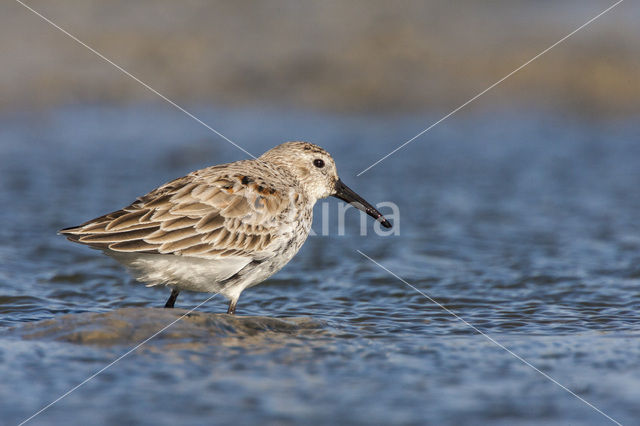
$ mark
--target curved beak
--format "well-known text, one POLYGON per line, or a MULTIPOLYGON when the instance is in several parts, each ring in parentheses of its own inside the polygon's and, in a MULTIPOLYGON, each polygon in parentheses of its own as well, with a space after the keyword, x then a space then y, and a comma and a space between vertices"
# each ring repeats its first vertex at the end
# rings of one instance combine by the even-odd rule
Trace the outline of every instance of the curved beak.
POLYGON ((342 200, 354 206, 358 209, 366 213, 382 224, 385 228, 391 228, 392 226, 390 222, 376 209, 369 203, 343 183, 339 178, 335 184, 335 192, 332 196, 342 200))

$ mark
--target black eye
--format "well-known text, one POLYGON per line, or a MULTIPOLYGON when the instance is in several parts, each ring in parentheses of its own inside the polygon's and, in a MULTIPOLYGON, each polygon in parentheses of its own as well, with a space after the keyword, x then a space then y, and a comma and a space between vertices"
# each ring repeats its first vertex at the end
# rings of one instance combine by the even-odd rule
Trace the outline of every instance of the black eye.
POLYGON ((314 166, 320 168, 324 167, 325 164, 323 160, 321 159, 315 159, 313 162, 314 166))

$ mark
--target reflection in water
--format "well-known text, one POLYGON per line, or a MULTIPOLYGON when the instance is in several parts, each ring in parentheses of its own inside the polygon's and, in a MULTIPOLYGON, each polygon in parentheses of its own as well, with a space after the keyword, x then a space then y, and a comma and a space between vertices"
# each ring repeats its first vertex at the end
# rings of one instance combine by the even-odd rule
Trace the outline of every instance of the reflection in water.
POLYGON ((179 341, 183 343, 229 345, 225 341, 230 338, 236 345, 241 341, 248 345, 262 346, 276 341, 278 335, 317 334, 322 331, 322 324, 314 321, 310 318, 289 318, 285 320, 268 317, 249 317, 215 314, 179 309, 141 308, 124 308, 102 313, 87 313, 63 315, 47 320, 26 323, 8 330, 8 334, 20 336, 25 339, 53 340, 63 342, 94 345, 135 346, 169 325, 173 324, 148 343, 154 345, 179 341))

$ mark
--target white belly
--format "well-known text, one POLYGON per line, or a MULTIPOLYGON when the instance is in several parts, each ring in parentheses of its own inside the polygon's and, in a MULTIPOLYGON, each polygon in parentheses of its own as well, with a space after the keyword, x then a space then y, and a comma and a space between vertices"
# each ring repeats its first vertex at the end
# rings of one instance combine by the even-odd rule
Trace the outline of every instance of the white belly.
POLYGON ((251 262, 252 258, 244 257, 227 257, 216 259, 207 259, 167 254, 123 253, 109 251, 105 253, 114 258, 127 267, 138 281, 146 282, 148 286, 163 285, 173 286, 177 289, 204 292, 214 292, 219 291, 218 283, 223 281, 234 275, 251 262))
POLYGON ((248 257, 223 257, 215 259, 207 259, 167 254, 127 253, 121 253, 110 251, 104 252, 127 267, 137 280, 145 283, 149 286, 164 285, 180 290, 215 293, 219 293, 229 299, 236 300, 244 289, 258 284, 277 272, 295 255, 296 250, 279 255, 259 263, 248 257))

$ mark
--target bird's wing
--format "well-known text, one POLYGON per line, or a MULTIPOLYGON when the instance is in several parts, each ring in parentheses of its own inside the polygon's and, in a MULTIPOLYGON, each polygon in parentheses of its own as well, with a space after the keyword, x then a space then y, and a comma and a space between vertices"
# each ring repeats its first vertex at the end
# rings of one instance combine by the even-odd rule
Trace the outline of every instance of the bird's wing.
POLYGON ((284 185, 278 186, 259 177, 247 175, 242 167, 210 167, 190 174, 161 186, 123 209, 94 219, 76 227, 69 228, 59 231, 70 240, 96 248, 118 252, 168 254, 208 258, 235 256, 256 258, 273 251, 268 247, 280 233, 281 218, 291 212, 291 200, 301 196, 284 185))

